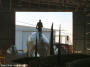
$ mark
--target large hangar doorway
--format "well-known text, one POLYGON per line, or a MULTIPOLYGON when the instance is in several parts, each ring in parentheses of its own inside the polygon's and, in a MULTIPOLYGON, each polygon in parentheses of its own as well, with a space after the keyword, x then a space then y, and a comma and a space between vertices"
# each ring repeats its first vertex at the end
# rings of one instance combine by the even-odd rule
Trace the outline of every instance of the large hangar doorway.
POLYGON ((90 26, 88 25, 90 16, 89 10, 88 9, 90 8, 89 5, 89 1, 85 1, 85 0, 80 1, 78 0, 79 1, 67 0, 68 1, 63 0, 59 1, 61 0, 41 0, 43 1, 39 0, 10 0, 4 1, 6 0, 0 0, 0 19, 1 21, 0 25, 1 23, 0 30, 1 30, 0 37, 0 50, 3 55, 7 54, 6 53, 6 51, 11 45, 15 45, 15 12, 18 11, 35 11, 33 12, 38 11, 49 11, 47 12, 52 11, 50 12, 55 11, 57 12, 60 11, 64 12, 71 11, 73 12, 73 33, 74 31, 73 36, 73 41, 75 53, 79 53, 88 54, 90 50, 89 46, 90 44, 89 39, 90 41, 89 37, 89 33, 88 35, 89 30, 88 30, 90 26))
POLYGON ((66 44, 68 44, 72 46, 73 45, 72 42, 73 42, 72 40, 73 36, 72 38, 73 28, 73 19, 72 15, 73 16, 72 12, 15 12, 15 18, 16 28, 15 32, 16 30, 15 34, 16 32, 15 39, 15 46, 16 44, 18 48, 17 48, 20 53, 21 50, 21 53, 25 50, 27 49, 27 45, 26 47, 28 38, 33 32, 36 32, 36 27, 37 23, 41 18, 41 20, 43 24, 43 31, 42 31, 48 39, 50 43, 50 38, 51 26, 53 22, 53 29, 55 30, 54 34, 54 38, 53 41, 54 39, 56 44, 57 43, 59 42, 59 27, 61 23, 61 43, 66 44), (69 36, 68 40, 69 38, 68 42, 67 40, 67 36, 69 36))

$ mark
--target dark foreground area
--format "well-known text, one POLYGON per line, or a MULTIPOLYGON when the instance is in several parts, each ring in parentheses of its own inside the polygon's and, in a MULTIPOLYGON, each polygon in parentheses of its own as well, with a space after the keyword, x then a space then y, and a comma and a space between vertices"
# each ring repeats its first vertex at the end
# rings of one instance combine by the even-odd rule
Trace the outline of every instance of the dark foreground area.
MULTIPOLYGON (((16 64, 28 64, 29 67, 90 67, 90 56, 89 55, 75 54, 71 54, 73 55, 69 55, 55 56, 41 57, 21 57, 17 59, 13 59, 12 62, 16 64)), ((8 57, 8 59, 9 59, 9 58, 8 57)))

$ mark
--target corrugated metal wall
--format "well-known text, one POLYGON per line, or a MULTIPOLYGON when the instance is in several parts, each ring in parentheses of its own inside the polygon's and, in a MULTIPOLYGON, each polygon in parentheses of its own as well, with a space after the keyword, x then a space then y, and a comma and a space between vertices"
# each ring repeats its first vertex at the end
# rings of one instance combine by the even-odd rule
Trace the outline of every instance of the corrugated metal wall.
POLYGON ((86 53, 86 24, 87 20, 86 22, 86 17, 84 13, 78 12, 74 12, 73 15, 73 19, 74 17, 73 22, 73 39, 74 49, 76 53, 86 53))
POLYGON ((14 11, 5 10, 1 10, 3 11, 0 11, 0 48, 8 49, 7 48, 11 46, 9 45, 14 45, 15 37, 14 39, 15 31, 15 18, 14 11))

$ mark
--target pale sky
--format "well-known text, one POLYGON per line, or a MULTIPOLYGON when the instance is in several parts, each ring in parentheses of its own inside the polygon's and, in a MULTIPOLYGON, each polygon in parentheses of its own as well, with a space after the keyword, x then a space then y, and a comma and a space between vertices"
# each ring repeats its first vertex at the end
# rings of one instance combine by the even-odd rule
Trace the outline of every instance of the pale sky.
POLYGON ((62 33, 60 34, 65 35, 69 35, 70 36, 70 40, 72 40, 72 25, 73 23, 72 14, 73 16, 72 12, 16 12, 16 25, 21 25, 32 26, 36 27, 36 25, 40 18, 43 24, 44 29, 45 28, 49 28, 50 30, 51 26, 51 25, 53 21, 54 29, 56 29, 58 30, 59 28, 60 23, 61 25, 62 33))

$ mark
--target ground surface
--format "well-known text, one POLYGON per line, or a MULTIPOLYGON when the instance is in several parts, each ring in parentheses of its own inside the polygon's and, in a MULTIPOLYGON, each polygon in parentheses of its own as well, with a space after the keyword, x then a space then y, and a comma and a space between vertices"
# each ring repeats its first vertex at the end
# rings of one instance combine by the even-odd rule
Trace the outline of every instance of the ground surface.
POLYGON ((17 56, 19 57, 15 56, 10 56, 12 57, 8 56, 7 58, 7 62, 9 63, 18 64, 28 64, 33 67, 59 67, 57 66, 62 67, 90 67, 90 56, 88 55, 87 55, 74 54, 70 55, 63 55, 59 57, 60 56, 54 56, 42 57, 38 58, 32 57, 34 58, 30 57, 32 58, 24 56, 17 56))

